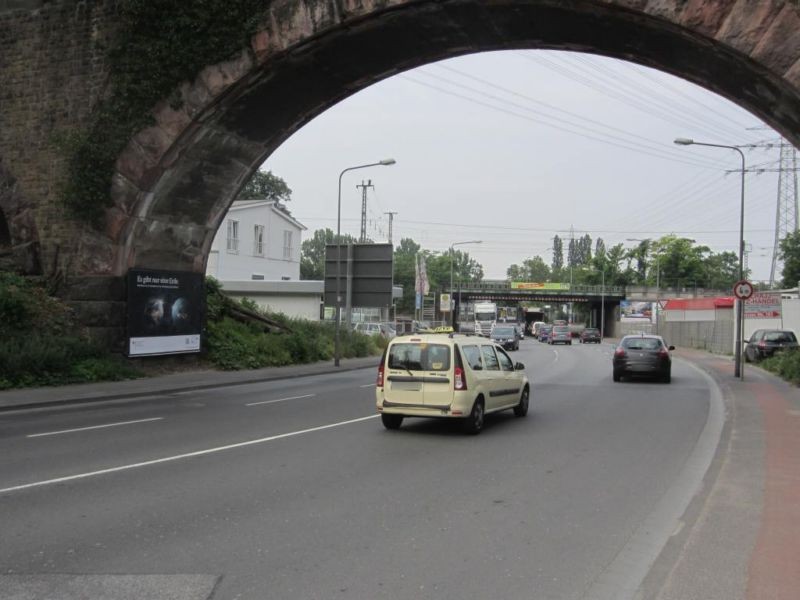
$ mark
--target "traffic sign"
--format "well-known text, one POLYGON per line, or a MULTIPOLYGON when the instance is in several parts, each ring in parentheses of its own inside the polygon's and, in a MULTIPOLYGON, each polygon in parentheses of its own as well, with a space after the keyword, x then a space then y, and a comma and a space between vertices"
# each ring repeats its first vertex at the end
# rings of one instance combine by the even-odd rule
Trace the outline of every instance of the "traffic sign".
POLYGON ((741 300, 745 300, 751 297, 754 292, 754 288, 752 283, 746 280, 742 280, 733 285, 733 292, 736 297, 741 300))

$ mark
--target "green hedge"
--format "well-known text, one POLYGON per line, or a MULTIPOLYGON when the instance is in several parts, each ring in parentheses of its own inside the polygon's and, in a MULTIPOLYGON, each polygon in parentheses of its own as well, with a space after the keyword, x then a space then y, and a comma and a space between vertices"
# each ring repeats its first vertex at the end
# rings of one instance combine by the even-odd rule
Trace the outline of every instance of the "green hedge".
POLYGON ((761 367, 778 375, 784 379, 795 384, 800 384, 800 350, 792 349, 782 352, 778 352, 771 357, 764 360, 759 364, 761 367))

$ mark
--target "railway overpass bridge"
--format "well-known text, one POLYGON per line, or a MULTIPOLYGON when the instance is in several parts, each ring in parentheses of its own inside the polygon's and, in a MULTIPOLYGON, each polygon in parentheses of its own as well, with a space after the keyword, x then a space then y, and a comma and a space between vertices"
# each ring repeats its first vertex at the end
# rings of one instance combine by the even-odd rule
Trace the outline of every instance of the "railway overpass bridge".
MULTIPOLYGON (((210 0, 197 9, 192 3, 61 0, 0 0, 0 263, 11 257, 18 270, 46 276, 101 339, 118 340, 124 330, 126 272, 133 268, 203 273, 213 238, 233 200, 258 167, 293 133, 332 105, 382 79, 431 62, 472 53, 505 49, 563 49, 619 58, 674 74, 734 101, 800 146, 800 5, 796 2, 751 2, 739 0, 585 0, 577 3, 548 0, 373 0, 330 2, 323 0, 281 0, 241 2, 210 0)), ((550 296, 575 298, 575 290, 550 296)), ((586 301, 601 294, 587 290, 586 301)))

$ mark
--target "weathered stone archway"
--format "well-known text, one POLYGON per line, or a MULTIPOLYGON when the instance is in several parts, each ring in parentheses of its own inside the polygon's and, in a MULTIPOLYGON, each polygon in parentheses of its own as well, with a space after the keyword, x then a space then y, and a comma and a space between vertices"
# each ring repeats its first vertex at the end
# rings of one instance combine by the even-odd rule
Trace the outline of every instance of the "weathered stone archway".
MULTIPOLYGON (((4 13, 0 2, 0 34, 13 25, 30 29, 9 48, 24 55, 24 41, 34 35, 51 44, 33 63, 54 62, 60 69, 52 82, 75 96, 61 102, 54 90, 39 112, 29 110, 8 134, 2 121, 5 106, 0 103, 0 155, 17 178, 20 201, 9 221, 35 213, 46 265, 59 263, 69 276, 83 278, 71 297, 84 300, 121 300, 118 279, 130 266, 202 270, 212 238, 235 194, 253 172, 290 134, 328 107, 360 89, 403 70, 448 57, 489 50, 546 48, 591 52, 633 61, 681 76, 740 104, 800 145, 800 3, 794 0, 504 0, 489 2, 485 0, 347 0, 337 3, 320 0, 274 0, 251 44, 230 61, 206 67, 195 79, 180 86, 181 108, 174 109, 166 100, 153 107, 156 125, 136 134, 119 158, 110 191, 115 205, 108 211, 104 230, 96 231, 64 220, 53 185, 41 172, 59 159, 46 141, 55 114, 68 114, 75 124, 85 123, 91 107, 100 95, 106 68, 100 49, 114 30, 115 4, 112 0, 91 5, 65 0, 48 3, 27 0, 11 3, 19 9, 4 13), (64 23, 55 33, 35 21, 39 17, 64 23), (84 61, 61 60, 65 45, 84 61), (98 278, 86 286, 86 277, 98 278)), ((0 100, 13 107, 25 107, 41 100, 13 79, 0 100)), ((10 64, 0 51, 0 74, 10 64)))
POLYGON ((593 52, 630 60, 679 75, 739 103, 795 140, 800 142, 800 9, 795 3, 730 1, 702 2, 697 1, 491 2, 361 2, 338 6, 328 3, 287 0, 273 4, 268 22, 236 60, 206 68, 195 82, 182 86, 183 107, 176 111, 164 103, 155 109, 158 125, 138 134, 118 161, 110 232, 116 234, 112 272, 119 275, 131 266, 163 266, 201 270, 213 235, 233 197, 255 168, 297 128, 342 98, 374 82, 408 68, 447 57, 485 50, 516 48, 554 48, 593 52))

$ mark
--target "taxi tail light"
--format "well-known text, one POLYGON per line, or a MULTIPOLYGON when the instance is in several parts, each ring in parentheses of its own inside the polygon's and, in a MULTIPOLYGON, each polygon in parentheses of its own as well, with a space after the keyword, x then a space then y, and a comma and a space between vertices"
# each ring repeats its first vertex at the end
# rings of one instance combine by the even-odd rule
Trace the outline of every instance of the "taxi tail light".
POLYGON ((458 391, 462 391, 467 389, 467 385, 460 352, 458 345, 454 345, 453 351, 455 359, 454 370, 454 389, 458 391))
POLYGON ((378 372, 376 382, 376 387, 380 388, 384 387, 384 366, 385 365, 381 364, 378 369, 378 372))
POLYGON ((465 378, 463 369, 460 367, 455 367, 454 371, 454 375, 455 385, 454 383, 455 390, 461 391, 467 389, 467 386, 465 378))
POLYGON ((661 358, 668 358, 669 356, 669 351, 665 348, 662 347, 658 352, 658 356, 661 358))
POLYGON ((625 357, 626 355, 626 351, 622 348, 617 348, 614 354, 615 357, 625 357))

